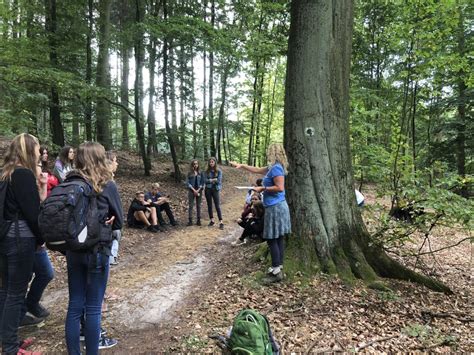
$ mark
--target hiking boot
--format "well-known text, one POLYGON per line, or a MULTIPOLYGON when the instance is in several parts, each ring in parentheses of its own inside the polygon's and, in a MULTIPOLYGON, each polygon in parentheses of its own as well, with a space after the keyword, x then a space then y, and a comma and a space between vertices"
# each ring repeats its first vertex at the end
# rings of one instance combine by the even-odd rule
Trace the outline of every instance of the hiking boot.
POLYGON ((117 340, 113 338, 110 338, 103 336, 102 335, 99 341, 99 350, 112 348, 113 347, 118 344, 118 342, 117 340))
POLYGON ((157 233, 158 231, 153 227, 155 226, 150 225, 146 227, 146 230, 153 233, 157 233))
POLYGON ((201 226, 201 221, 198 219, 196 223, 197 226, 201 226))
POLYGON ((193 224, 194 223, 190 220, 189 222, 188 220, 187 226, 192 226, 193 224))
POLYGON ((174 220, 175 221, 171 221, 170 224, 170 225, 174 227, 179 225, 179 223, 178 222, 174 220))
POLYGON ((209 226, 214 226, 215 224, 215 222, 214 221, 210 221, 208 225, 209 226))
POLYGON ((44 320, 43 318, 39 318, 35 317, 34 316, 29 314, 25 314, 24 318, 21 321, 19 327, 20 328, 28 326, 37 325, 43 322, 44 320))
POLYGON ((28 312, 32 314, 34 316, 38 318, 45 318, 49 316, 50 314, 50 312, 39 303, 38 303, 35 305, 30 307, 26 307, 28 308, 28 312))
POLYGON ((222 230, 224 230, 224 224, 222 223, 219 224, 219 229, 222 230))
POLYGON ((283 280, 283 274, 281 270, 279 273, 275 274, 272 273, 272 274, 268 276, 263 279, 263 283, 264 285, 268 285, 279 282, 283 280))

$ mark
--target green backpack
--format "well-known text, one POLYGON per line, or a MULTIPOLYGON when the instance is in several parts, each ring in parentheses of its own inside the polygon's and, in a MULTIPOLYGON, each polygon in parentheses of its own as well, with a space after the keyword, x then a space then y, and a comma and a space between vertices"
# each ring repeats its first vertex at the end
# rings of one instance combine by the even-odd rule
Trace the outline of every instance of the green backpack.
POLYGON ((243 309, 234 320, 228 344, 232 354, 272 355, 273 353, 272 346, 269 335, 269 326, 266 318, 256 311, 249 309, 243 309))

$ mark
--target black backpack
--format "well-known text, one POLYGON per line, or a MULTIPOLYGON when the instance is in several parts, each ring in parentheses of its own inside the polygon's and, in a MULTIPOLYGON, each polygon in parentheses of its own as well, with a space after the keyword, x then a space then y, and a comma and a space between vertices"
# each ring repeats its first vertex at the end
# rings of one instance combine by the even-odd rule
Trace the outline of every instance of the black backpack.
POLYGON ((11 221, 7 221, 4 216, 5 210, 6 194, 8 187, 8 180, 2 180, 4 181, 0 181, 0 240, 2 240, 7 234, 9 230, 11 223, 11 221))
POLYGON ((91 251, 102 242, 110 242, 112 238, 111 226, 101 224, 98 218, 97 196, 91 185, 82 177, 75 175, 68 178, 62 183, 54 188, 51 193, 41 205, 38 221, 41 234, 49 249, 62 252, 71 251, 91 251))

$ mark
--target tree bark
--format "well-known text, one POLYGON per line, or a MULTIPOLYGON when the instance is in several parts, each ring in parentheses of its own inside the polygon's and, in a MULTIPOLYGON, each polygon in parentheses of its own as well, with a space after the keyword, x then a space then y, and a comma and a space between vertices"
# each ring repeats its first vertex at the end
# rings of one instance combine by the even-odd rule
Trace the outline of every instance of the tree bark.
MULTIPOLYGON (((124 107, 128 108, 129 98, 129 88, 128 84, 129 76, 129 67, 130 49, 127 44, 122 44, 121 56, 122 66, 121 76, 120 95, 120 102, 124 107)), ((129 116, 125 109, 121 109, 121 121, 122 135, 121 146, 123 150, 128 150, 130 147, 129 137, 128 130, 128 122, 129 116)))
MULTIPOLYGON (((213 97, 214 89, 213 91, 214 83, 214 51, 212 48, 209 52, 209 121, 209 141, 210 145, 209 147, 211 156, 214 157, 216 156, 215 132, 214 129, 215 124, 214 121, 214 95, 213 97)), ((214 28, 215 22, 215 0, 211 0, 211 27, 214 28)))
MULTIPOLYGON (((51 65, 54 68, 58 66, 57 42, 57 23, 56 0, 45 0, 45 25, 48 36, 49 52, 49 57, 51 65)), ((50 91, 49 107, 50 115, 50 122, 52 134, 52 142, 59 146, 64 146, 65 143, 63 127, 60 114, 60 103, 59 94, 56 85, 53 84, 50 91)))
POLYGON ((103 91, 97 100, 96 109, 97 140, 107 149, 111 149, 110 116, 110 104, 103 97, 104 95, 108 95, 110 91, 110 87, 108 78, 109 68, 109 62, 110 28, 110 20, 111 0, 100 0, 98 5, 99 9, 99 20, 98 43, 99 48, 97 62, 96 86, 103 91))
MULTIPOLYGON (((93 33, 93 0, 88 0, 88 12, 87 10, 88 28, 86 38, 86 75, 85 79, 87 84, 91 86, 92 78, 92 50, 91 45, 93 33)), ((86 135, 86 141, 93 141, 92 132, 92 103, 91 96, 90 94, 85 98, 84 123, 86 135)))
POLYGON ((220 165, 222 163, 221 144, 221 138, 223 143, 222 145, 224 149, 226 149, 225 144, 224 118, 225 114, 226 97, 227 81, 229 70, 230 63, 229 65, 230 59, 226 65, 225 65, 221 80, 221 103, 219 108, 218 123, 216 144, 217 158, 220 165))
MULTIPOLYGON (((163 48, 163 66, 162 70, 163 80, 163 99, 165 114, 165 129, 171 154, 174 167, 174 178, 176 182, 181 182, 181 173, 178 161, 175 147, 174 136, 169 123, 168 91, 168 60, 169 48, 168 39, 165 38, 163 48)), ((166 0, 163 0, 163 9, 164 19, 167 20, 167 5, 166 0)))
MULTIPOLYGON (((466 172, 466 103, 468 99, 466 93, 467 86, 465 80, 466 73, 461 69, 457 75, 457 80, 458 102, 457 108, 458 114, 457 132, 456 143, 456 159, 457 173, 464 179, 466 172)), ((460 57, 465 58, 467 53, 465 42, 464 22, 464 18, 462 6, 458 7, 459 14, 457 40, 457 50, 460 57)), ((466 184, 462 184, 460 192, 461 196, 468 198, 469 194, 466 184)))
MULTIPOLYGON (((147 153, 145 143, 144 126, 142 110, 143 88, 143 82, 142 71, 144 59, 143 46, 143 32, 139 29, 135 36, 135 42, 134 46, 135 56, 135 74, 134 93, 135 115, 135 123, 136 127, 137 141, 144 166, 144 175, 149 177, 151 169, 151 162, 147 153)), ((143 0, 136 0, 135 3, 135 21, 138 26, 138 28, 143 20, 145 6, 143 0)))
POLYGON ((448 287, 428 277, 417 274, 389 258, 380 246, 372 242, 363 222, 355 200, 349 137, 349 84, 353 11, 353 2, 348 0, 293 0, 291 7, 291 19, 286 79, 284 139, 290 165, 287 182, 288 200, 293 221, 304 219, 305 223, 293 223, 293 232, 300 244, 299 259, 311 263, 316 259, 323 271, 337 273, 344 279, 349 281, 357 277, 376 287, 381 287, 379 277, 390 277, 419 282, 437 291, 451 292, 448 287), (315 259, 312 250, 317 254, 315 259))

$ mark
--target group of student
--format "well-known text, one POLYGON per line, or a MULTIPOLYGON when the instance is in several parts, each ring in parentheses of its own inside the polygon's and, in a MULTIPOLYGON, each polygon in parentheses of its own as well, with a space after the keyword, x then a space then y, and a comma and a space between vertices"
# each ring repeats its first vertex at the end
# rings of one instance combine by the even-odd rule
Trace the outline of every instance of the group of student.
MULTIPOLYGON (((6 231, 0 235, 0 335, 2 347, 2 354, 33 354, 25 349, 32 344, 32 339, 18 340, 18 328, 22 325, 36 324, 49 316, 50 312, 39 303, 44 290, 55 275, 39 229, 38 220, 41 203, 56 185, 78 178, 85 179, 97 194, 97 217, 100 223, 111 225, 111 233, 119 237, 123 222, 123 212, 120 198, 113 174, 117 167, 116 156, 112 153, 107 154, 103 146, 95 142, 87 142, 80 145, 75 153, 74 148, 67 146, 62 149, 52 171, 48 168, 48 148, 40 147, 38 139, 32 135, 23 133, 15 137, 8 148, 4 160, 4 164, 0 177, 0 184, 4 204, 0 206, 2 226, 7 226, 6 231)), ((66 251, 69 295, 68 309, 65 324, 66 345, 69 354, 81 354, 81 337, 85 340, 86 354, 97 354, 100 346, 107 347, 116 344, 105 336, 100 326, 102 305, 109 274, 109 267, 116 239, 112 238, 110 243, 101 245, 92 252, 66 251)))
MULTIPOLYGON (((97 215, 100 223, 111 226, 112 240, 88 252, 66 251, 69 297, 65 327, 66 345, 69 354, 80 354, 82 349, 80 341, 84 340, 87 354, 97 354, 99 349, 114 346, 118 341, 106 337, 101 325, 101 315, 110 266, 117 262, 117 254, 123 223, 123 211, 117 186, 114 181, 114 174, 118 166, 116 154, 106 151, 102 145, 95 142, 84 142, 75 150, 67 145, 61 150, 53 168, 49 168, 48 149, 40 146, 37 138, 26 133, 15 136, 6 152, 3 169, 0 176, 0 192, 4 192, 4 205, 0 207, 1 216, 8 224, 7 232, 0 235, 0 335, 3 354, 32 354, 24 349, 32 343, 29 339, 20 341, 18 337, 18 326, 35 324, 49 316, 50 312, 39 303, 44 290, 55 275, 39 229, 38 220, 41 202, 45 200, 55 186, 80 178, 86 180, 97 195, 97 215)), ((286 157, 282 145, 276 144, 269 147, 267 154, 269 166, 260 168, 231 162, 231 166, 264 176, 252 189, 239 223, 244 229, 240 241, 257 234, 268 242, 273 265, 268 270, 268 282, 280 282, 283 277, 284 236, 291 232, 290 214, 285 197, 284 182, 287 166, 286 157)), ((216 224, 213 214, 213 204, 216 210, 220 229, 224 228, 220 200, 220 193, 222 189, 222 170, 218 168, 216 159, 211 157, 207 162, 207 169, 201 172, 198 160, 192 160, 186 182, 188 194, 188 226, 193 225, 193 210, 196 205, 196 225, 201 225, 201 210, 202 194, 206 197, 211 227, 216 224)), ((127 215, 127 222, 132 226, 141 226, 152 232, 161 231, 165 225, 161 212, 165 212, 172 226, 178 225, 170 206, 170 196, 161 193, 159 183, 154 183, 148 193, 138 191, 127 215)))

